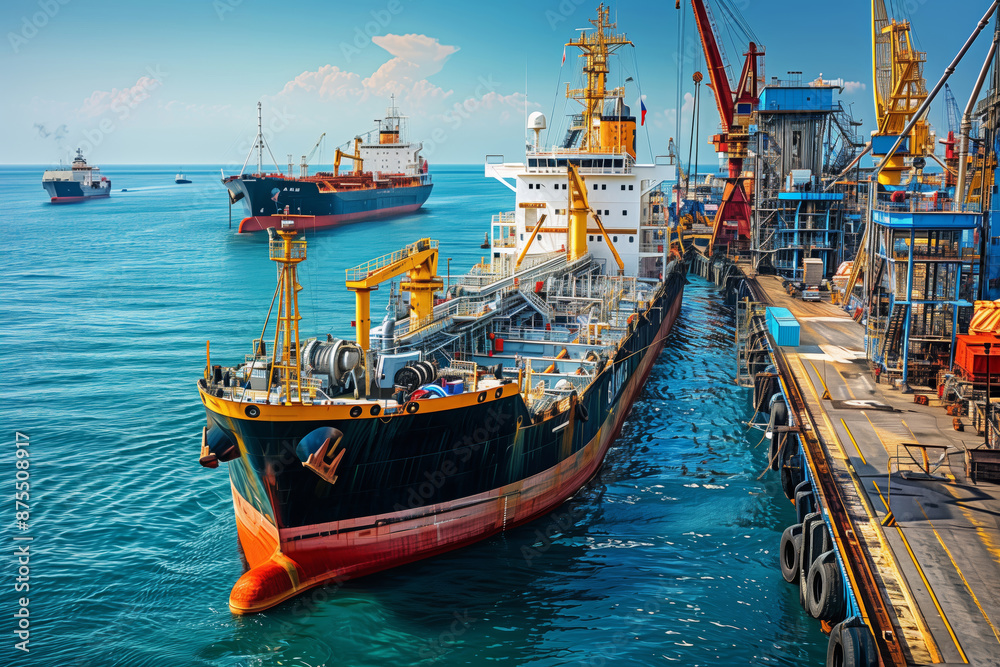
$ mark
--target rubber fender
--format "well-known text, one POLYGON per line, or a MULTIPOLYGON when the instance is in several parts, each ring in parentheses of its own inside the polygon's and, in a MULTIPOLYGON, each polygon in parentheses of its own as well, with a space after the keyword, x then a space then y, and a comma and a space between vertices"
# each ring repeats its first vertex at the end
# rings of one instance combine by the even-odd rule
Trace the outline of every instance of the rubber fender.
POLYGON ((803 541, 800 553, 800 602, 803 608, 807 608, 807 577, 813 562, 818 555, 830 550, 831 546, 826 525, 819 512, 807 515, 803 522, 803 541), (808 521, 808 517, 816 517, 816 520, 808 521))
POLYGON ((798 491, 795 495, 795 506, 797 517, 800 523, 806 515, 816 511, 815 497, 811 489, 806 491, 798 491))
MULTIPOLYGON (((794 491, 797 486, 804 481, 804 474, 801 468, 801 461, 799 456, 795 455, 786 458, 784 454, 780 457, 783 461, 781 468, 781 480, 783 492, 789 500, 794 500, 794 491)), ((790 438, 786 440, 786 449, 788 448, 787 443, 793 439, 790 438)))
POLYGON ((578 421, 583 422, 587 422, 589 419, 589 414, 586 406, 582 403, 577 402, 575 409, 575 417, 578 421))
POLYGON ((807 574, 807 610, 814 618, 832 623, 842 620, 845 607, 845 598, 843 577, 836 558, 836 552, 831 549, 819 555, 813 562, 807 574))
POLYGON ((780 478, 783 492, 789 500, 794 500, 794 489, 797 483, 794 476, 794 472, 792 468, 785 465, 780 465, 780 478))
MULTIPOLYGON (((808 537, 814 524, 818 522, 822 522, 822 516, 818 513, 810 513, 803 518, 802 525, 803 534, 802 545, 799 550, 799 557, 798 568, 800 575, 803 573, 808 573, 809 566, 811 565, 811 559, 807 559, 807 553, 809 549, 808 537)), ((800 604, 805 604, 803 579, 806 577, 799 576, 800 597, 800 604)))
POLYGON ((772 470, 778 470, 780 466, 780 447, 784 433, 772 433, 772 437, 771 437, 768 449, 768 456, 769 468, 772 470))
POLYGON ((879 661, 877 648, 871 632, 861 619, 855 616, 848 619, 834 626, 829 638, 826 665, 842 667, 878 667, 879 661))
MULTIPOLYGON (((771 420, 773 424, 780 426, 788 426, 788 414, 787 405, 783 397, 778 400, 774 400, 774 397, 772 396, 773 403, 771 407, 771 420)), ((779 392, 776 396, 781 396, 779 392)))
POLYGON ((780 566, 782 575, 786 582, 794 584, 798 582, 799 572, 799 553, 802 542, 802 523, 786 527, 782 534, 780 542, 779 553, 780 566))

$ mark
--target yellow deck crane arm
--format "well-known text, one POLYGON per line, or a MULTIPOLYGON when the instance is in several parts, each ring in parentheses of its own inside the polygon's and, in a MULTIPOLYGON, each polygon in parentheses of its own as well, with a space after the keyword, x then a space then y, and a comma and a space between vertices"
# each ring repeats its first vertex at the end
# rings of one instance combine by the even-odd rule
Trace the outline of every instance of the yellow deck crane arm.
POLYGON ((400 284, 400 289, 410 293, 410 307, 411 329, 415 329, 414 322, 418 324, 430 319, 433 315, 433 294, 443 289, 444 283, 437 275, 438 253, 438 241, 425 238, 394 252, 346 270, 346 287, 356 294, 356 317, 357 341, 367 357, 369 346, 370 314, 370 292, 377 289, 379 284, 406 273, 408 278, 400 284))
POLYGON ((360 155, 359 148, 362 140, 361 137, 355 137, 354 142, 354 151, 352 155, 344 152, 339 148, 336 149, 334 163, 334 176, 339 175, 339 169, 342 158, 351 158, 354 162, 354 173, 358 174, 363 171, 363 160, 360 155))

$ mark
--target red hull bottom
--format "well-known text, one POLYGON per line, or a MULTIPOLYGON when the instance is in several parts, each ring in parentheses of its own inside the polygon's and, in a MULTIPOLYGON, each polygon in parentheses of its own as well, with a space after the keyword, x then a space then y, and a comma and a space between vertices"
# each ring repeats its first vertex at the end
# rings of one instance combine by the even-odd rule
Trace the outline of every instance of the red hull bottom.
POLYGON ((296 229, 309 229, 330 227, 352 222, 356 222, 400 215, 413 212, 420 208, 423 204, 412 204, 404 206, 386 208, 375 211, 366 211, 350 214, 309 216, 305 215, 283 216, 253 216, 245 218, 241 221, 238 229, 239 233, 259 231, 269 228, 280 228, 282 219, 294 219, 296 229))
POLYGON ((596 437, 575 454, 546 471, 510 485, 463 499, 376 516, 279 530, 233 489, 238 531, 242 547, 251 567, 235 584, 228 601, 232 613, 243 614, 263 611, 316 586, 359 577, 465 546, 545 515, 574 494, 597 472, 665 344, 666 338, 679 312, 682 298, 680 293, 662 322, 655 344, 649 350, 635 374, 628 380, 622 399, 606 417, 596 437))
POLYGON ((92 199, 108 198, 110 194, 86 196, 56 197, 50 198, 50 203, 62 204, 67 203, 76 203, 92 199))

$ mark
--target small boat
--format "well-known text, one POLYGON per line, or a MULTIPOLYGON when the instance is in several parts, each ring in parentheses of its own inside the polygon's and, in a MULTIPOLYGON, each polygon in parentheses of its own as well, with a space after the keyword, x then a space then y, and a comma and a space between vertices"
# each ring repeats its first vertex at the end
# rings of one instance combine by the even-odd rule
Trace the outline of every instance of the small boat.
POLYGON ((190 184, 191 180, 187 179, 183 173, 180 172, 176 174, 175 179, 175 184, 190 184))
POLYGON ((122 187, 121 192, 127 192, 127 189, 122 187))

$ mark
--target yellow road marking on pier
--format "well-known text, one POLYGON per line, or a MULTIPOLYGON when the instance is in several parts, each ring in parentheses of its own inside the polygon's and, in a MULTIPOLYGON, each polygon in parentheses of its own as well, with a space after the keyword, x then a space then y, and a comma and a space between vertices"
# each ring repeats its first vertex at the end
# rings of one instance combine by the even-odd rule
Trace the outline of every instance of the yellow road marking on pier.
MULTIPOLYGON (((963 661, 968 664, 968 659, 954 631, 922 569, 905 536, 901 527, 897 524, 896 529, 937 611, 963 661)), ((929 630, 922 626, 925 633, 925 640, 932 653, 936 655, 934 662, 942 662, 943 658, 938 652, 929 630)), ((888 512, 892 512, 876 482, 873 481, 873 485, 886 508, 888 512)))
POLYGON ((926 513, 919 500, 914 499, 914 501, 920 509, 932 530, 935 536, 947 555, 973 600, 991 629, 998 642, 1000 642, 1000 635, 980 603, 971 586, 968 582, 948 548, 926 513))
MULTIPOLYGON (((811 381, 800 358, 797 355, 789 358, 789 366, 796 365, 801 372, 801 377, 804 379, 817 403, 818 411, 822 417, 824 425, 816 424, 817 429, 821 438, 832 445, 836 445, 841 457, 846 460, 848 457, 842 447, 827 413, 823 407, 822 402, 816 390, 815 384, 811 381)), ((798 375, 793 369, 793 374, 798 375)))
MULTIPOLYGON (((815 372, 817 377, 820 381, 824 389, 824 395, 833 399, 826 384, 825 379, 819 372, 815 364, 814 361, 810 360, 810 364, 815 372)), ((826 362, 824 362, 824 369, 826 366, 826 362)))
POLYGON ((854 445, 861 459, 863 464, 867 465, 866 460, 857 443, 854 437, 843 418, 841 418, 842 425, 845 431, 854 445))
POLYGON ((991 554, 994 560, 1000 563, 1000 548, 995 543, 993 537, 986 529, 986 525, 972 514, 973 510, 967 507, 964 503, 969 501, 970 499, 959 496, 952 486, 943 485, 953 497, 960 501, 958 506, 966 518, 975 528, 977 534, 989 553, 991 554))
POLYGON ((852 400, 856 400, 856 397, 846 379, 836 366, 833 368, 840 378, 845 389, 852 400))

